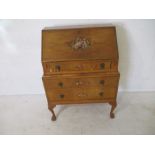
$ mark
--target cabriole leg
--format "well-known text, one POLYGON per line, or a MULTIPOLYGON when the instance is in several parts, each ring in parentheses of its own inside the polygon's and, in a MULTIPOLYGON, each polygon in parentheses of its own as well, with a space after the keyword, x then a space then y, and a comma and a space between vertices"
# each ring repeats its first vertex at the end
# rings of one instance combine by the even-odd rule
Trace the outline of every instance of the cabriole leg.
POLYGON ((117 102, 115 101, 111 102, 108 103, 111 105, 110 118, 115 118, 115 116, 114 111, 117 105, 117 102))
POLYGON ((51 119, 52 121, 56 121, 56 116, 53 109, 54 109, 55 105, 53 106, 52 106, 48 109, 51 111, 52 115, 51 119))

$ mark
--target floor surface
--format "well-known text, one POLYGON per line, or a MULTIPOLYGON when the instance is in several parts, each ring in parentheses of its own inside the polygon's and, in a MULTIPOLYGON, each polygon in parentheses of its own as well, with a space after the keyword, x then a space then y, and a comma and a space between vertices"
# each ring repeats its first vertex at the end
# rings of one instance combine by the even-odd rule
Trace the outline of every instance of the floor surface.
POLYGON ((155 134, 155 92, 150 92, 144 93, 119 93, 117 99, 118 105, 115 111, 116 117, 115 119, 109 119, 110 105, 108 104, 88 104, 80 105, 56 106, 55 110, 57 117, 57 121, 53 122, 51 120, 51 113, 48 111, 46 99, 44 95, 36 95, 14 96, 0 96, 0 134, 62 134, 68 134, 72 135, 79 134, 77 135, 100 134, 116 135, 125 134, 155 134))

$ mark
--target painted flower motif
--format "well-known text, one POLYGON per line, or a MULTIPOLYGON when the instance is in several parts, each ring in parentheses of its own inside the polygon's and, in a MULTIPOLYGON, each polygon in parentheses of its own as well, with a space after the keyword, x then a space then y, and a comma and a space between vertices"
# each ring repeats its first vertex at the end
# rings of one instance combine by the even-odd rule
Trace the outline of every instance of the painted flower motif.
POLYGON ((85 39, 87 38, 78 37, 71 43, 71 47, 76 50, 85 49, 89 47, 90 47, 90 43, 89 40, 85 39))

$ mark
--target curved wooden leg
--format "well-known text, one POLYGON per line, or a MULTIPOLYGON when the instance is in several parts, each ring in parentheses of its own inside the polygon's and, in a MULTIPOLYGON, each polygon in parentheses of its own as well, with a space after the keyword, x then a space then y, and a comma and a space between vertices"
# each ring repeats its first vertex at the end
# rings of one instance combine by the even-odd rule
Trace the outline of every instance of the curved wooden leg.
POLYGON ((50 112, 51 110, 52 115, 51 119, 52 121, 56 121, 56 116, 53 109, 55 106, 55 105, 49 108, 50 112))
POLYGON ((115 118, 115 116, 114 111, 117 105, 117 102, 115 101, 108 103, 111 105, 110 118, 115 118))

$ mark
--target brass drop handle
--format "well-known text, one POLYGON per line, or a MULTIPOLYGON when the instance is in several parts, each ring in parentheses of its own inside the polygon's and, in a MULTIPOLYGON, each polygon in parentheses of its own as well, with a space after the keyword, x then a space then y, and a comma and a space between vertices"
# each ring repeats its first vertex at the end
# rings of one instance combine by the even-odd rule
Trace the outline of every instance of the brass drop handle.
POLYGON ((59 87, 63 87, 63 83, 61 82, 59 82, 58 85, 59 87))
POLYGON ((102 96, 105 94, 102 92, 100 92, 99 95, 102 96))
POLYGON ((100 84, 103 85, 104 85, 105 81, 104 83, 104 80, 100 80, 100 84))
POLYGON ((61 70, 61 66, 60 65, 56 65, 55 67, 56 71, 60 71, 61 70))
POLYGON ((64 98, 64 94, 59 94, 59 98, 63 99, 64 98))
POLYGON ((105 68, 105 64, 103 63, 100 64, 100 69, 104 70, 103 69, 105 68))

